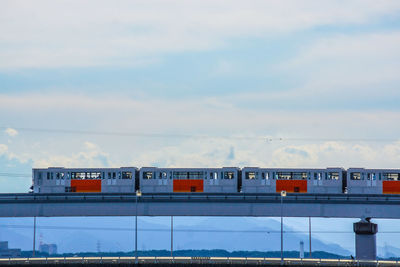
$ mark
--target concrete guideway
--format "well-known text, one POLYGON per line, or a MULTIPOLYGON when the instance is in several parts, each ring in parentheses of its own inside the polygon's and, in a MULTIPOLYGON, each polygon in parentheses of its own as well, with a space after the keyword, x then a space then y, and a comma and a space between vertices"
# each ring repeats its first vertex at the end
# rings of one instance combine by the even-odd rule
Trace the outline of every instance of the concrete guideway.
POLYGON ((280 194, 245 194, 241 193, 221 194, 193 193, 189 194, 180 193, 170 194, 142 194, 138 199, 134 193, 77 193, 55 194, 0 194, 0 217, 47 217, 70 216, 197 216, 242 216, 251 217, 255 216, 266 217, 315 217, 346 218, 381 218, 396 219, 400 218, 400 195, 385 195, 319 194, 289 194, 281 199, 280 194))
MULTIPOLYGON (((168 264, 172 265, 177 264, 204 264, 216 265, 233 264, 260 265, 281 266, 281 258, 258 258, 224 257, 138 257, 138 264, 168 264)), ((135 257, 57 257, 53 258, 20 258, 0 259, 0 265, 16 265, 35 264, 39 265, 52 264, 132 264, 135 262, 135 257)), ((305 266, 394 266, 400 264, 400 261, 367 260, 333 259, 284 258, 284 265, 291 266, 296 266, 300 265, 305 266)))

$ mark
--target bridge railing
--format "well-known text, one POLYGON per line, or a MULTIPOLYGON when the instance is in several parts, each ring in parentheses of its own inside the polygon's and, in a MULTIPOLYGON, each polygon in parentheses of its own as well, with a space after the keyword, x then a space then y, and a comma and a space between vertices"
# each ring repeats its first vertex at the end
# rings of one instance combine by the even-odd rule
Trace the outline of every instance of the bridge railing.
MULTIPOLYGON (((199 257, 138 257, 138 262, 143 264, 150 263, 163 263, 167 264, 182 263, 218 264, 247 264, 251 265, 266 264, 275 264, 279 265, 281 262, 281 258, 243 257, 199 257)), ((135 263, 135 257, 45 257, 41 258, 0 258, 0 265, 25 264, 47 264, 68 263, 85 264, 89 263, 94 264, 111 263, 135 263)), ((390 266, 399 265, 400 261, 376 260, 366 261, 362 261, 350 259, 332 259, 300 258, 283 258, 284 264, 294 266, 300 265, 311 266, 331 265, 342 266, 390 266)))

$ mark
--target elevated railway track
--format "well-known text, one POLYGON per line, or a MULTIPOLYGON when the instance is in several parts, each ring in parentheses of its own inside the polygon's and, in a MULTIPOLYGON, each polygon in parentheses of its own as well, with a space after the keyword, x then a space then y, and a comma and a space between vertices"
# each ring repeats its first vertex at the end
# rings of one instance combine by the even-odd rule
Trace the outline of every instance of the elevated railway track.
POLYGON ((196 216, 254 216, 277 217, 281 216, 288 217, 321 217, 354 218, 370 217, 375 218, 391 218, 396 219, 400 218, 400 195, 373 195, 341 194, 309 194, 293 193, 282 197, 278 194, 253 194, 235 193, 223 194, 197 193, 193 194, 173 193, 143 194, 139 197, 133 193, 76 193, 54 194, 39 194, 27 193, 25 194, 0 194, 0 217, 46 217, 69 216, 196 216))

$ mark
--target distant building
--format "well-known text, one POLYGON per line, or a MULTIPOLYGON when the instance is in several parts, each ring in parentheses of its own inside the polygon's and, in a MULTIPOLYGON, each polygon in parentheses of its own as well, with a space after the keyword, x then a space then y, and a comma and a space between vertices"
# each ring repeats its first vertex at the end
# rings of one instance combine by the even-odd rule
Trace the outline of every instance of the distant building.
POLYGON ((8 241, 0 241, 0 258, 10 258, 21 257, 21 249, 9 249, 8 246, 8 241))
POLYGON ((299 254, 300 258, 304 258, 304 242, 302 241, 300 241, 300 253, 299 254))
POLYGON ((47 244, 44 243, 40 244, 39 248, 39 252, 46 253, 49 255, 57 254, 57 245, 55 244, 47 244))

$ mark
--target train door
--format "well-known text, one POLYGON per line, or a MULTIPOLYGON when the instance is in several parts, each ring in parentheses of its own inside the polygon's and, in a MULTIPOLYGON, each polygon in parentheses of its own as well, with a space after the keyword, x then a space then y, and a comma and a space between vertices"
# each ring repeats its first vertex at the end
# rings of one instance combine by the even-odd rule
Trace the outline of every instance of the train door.
POLYGON ((377 180, 376 182, 377 178, 377 174, 375 173, 370 174, 372 175, 371 180, 372 178, 372 186, 375 187, 377 186, 377 180))
POLYGON ((261 175, 261 185, 264 186, 266 185, 266 176, 264 175, 266 175, 262 170, 261 175))
POLYGON ((270 186, 271 183, 270 178, 269 172, 261 172, 261 185, 264 186, 270 186))
POLYGON ((367 186, 367 187, 371 187, 372 186, 371 173, 368 172, 367 175, 367 184, 366 182, 367 186))
POLYGON ((163 184, 163 180, 161 179, 163 179, 161 170, 160 172, 156 172, 155 175, 157 179, 158 177, 158 186, 162 186, 163 184))
POLYGON ((322 186, 323 182, 322 184, 322 178, 323 174, 322 176, 323 173, 318 171, 319 172, 314 172, 313 175, 314 176, 313 179, 314 177, 313 182, 313 186, 322 186))
POLYGON ((376 173, 372 172, 368 172, 367 175, 367 186, 370 187, 376 187, 376 173))

